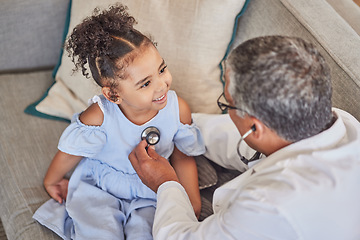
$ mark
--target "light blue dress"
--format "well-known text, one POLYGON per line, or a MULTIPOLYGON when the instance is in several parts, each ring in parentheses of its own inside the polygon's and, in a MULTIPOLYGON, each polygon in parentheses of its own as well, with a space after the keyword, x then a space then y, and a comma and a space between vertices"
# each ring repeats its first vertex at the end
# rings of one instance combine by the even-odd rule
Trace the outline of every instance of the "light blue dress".
POLYGON ((170 90, 168 94, 168 101, 166 106, 152 119, 141 126, 133 124, 123 114, 117 105, 107 100, 102 96, 96 96, 90 100, 90 103, 97 103, 105 114, 102 126, 88 126, 80 122, 79 114, 75 114, 71 124, 66 128, 59 141, 58 150, 70 154, 84 157, 74 171, 69 182, 67 199, 65 204, 60 204, 51 199, 41 206, 35 213, 33 218, 65 239, 124 239, 124 235, 128 239, 152 239, 151 231, 156 204, 156 194, 142 183, 128 159, 128 155, 140 141, 142 131, 149 126, 156 126, 160 131, 160 140, 156 147, 157 153, 168 159, 172 153, 175 146, 186 155, 193 156, 205 153, 205 146, 199 130, 195 125, 185 125, 180 122, 178 100, 175 92, 170 90))

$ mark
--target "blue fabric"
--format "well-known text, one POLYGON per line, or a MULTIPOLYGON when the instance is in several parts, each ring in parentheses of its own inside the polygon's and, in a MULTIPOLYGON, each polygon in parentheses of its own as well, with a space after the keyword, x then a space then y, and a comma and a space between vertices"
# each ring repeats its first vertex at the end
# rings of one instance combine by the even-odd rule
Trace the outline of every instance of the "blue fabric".
POLYGON ((205 153, 205 146, 199 130, 195 125, 185 125, 180 122, 178 100, 175 91, 169 91, 167 105, 152 119, 141 126, 133 124, 126 118, 117 105, 107 100, 102 96, 95 96, 90 103, 98 103, 104 114, 104 118, 102 126, 89 126, 80 122, 79 114, 75 114, 71 123, 61 136, 58 147, 62 151, 69 154, 84 157, 76 168, 69 181, 68 194, 65 204, 60 205, 51 199, 38 209, 33 218, 52 230, 65 239, 71 239, 75 237, 79 239, 123 239, 124 235, 143 234, 139 239, 151 239, 151 231, 156 202, 156 194, 142 183, 128 159, 128 155, 140 141, 142 131, 149 126, 156 126, 160 131, 160 142, 155 146, 157 152, 165 158, 169 158, 173 151, 175 144, 182 153, 193 156, 205 153))

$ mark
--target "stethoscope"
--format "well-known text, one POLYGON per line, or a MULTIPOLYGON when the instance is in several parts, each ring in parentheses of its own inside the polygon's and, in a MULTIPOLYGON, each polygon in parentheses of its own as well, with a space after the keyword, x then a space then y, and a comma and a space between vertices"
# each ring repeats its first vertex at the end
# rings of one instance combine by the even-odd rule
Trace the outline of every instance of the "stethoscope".
POLYGON ((148 143, 148 147, 150 145, 156 145, 160 140, 160 133, 159 129, 153 126, 150 126, 143 130, 143 132, 141 134, 141 139, 144 140, 148 143))
POLYGON ((239 156, 241 161, 245 164, 248 165, 248 163, 259 159, 261 155, 261 153, 257 151, 256 152, 250 159, 245 158, 240 152, 240 145, 243 140, 253 132, 256 131, 255 123, 252 127, 251 125, 251 129, 246 132, 243 136, 242 135, 239 141, 238 140, 237 148, 237 152, 239 156))
MULTIPOLYGON (((148 147, 151 145, 156 145, 160 140, 160 133, 159 129, 153 126, 150 126, 143 130, 141 134, 141 139, 146 141, 148 145, 148 147)), ((261 155, 261 153, 257 151, 250 159, 245 158, 240 152, 240 145, 243 140, 249 135, 256 130, 255 125, 253 125, 250 130, 245 133, 240 139, 237 145, 237 152, 241 160, 244 164, 248 165, 248 163, 259 159, 261 155)))

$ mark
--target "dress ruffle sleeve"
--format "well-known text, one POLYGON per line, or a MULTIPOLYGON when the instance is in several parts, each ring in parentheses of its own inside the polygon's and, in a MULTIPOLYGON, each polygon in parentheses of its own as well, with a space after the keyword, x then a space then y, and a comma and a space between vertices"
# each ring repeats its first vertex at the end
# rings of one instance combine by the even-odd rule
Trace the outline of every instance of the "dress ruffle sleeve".
POLYGON ((98 153, 99 153, 104 146, 107 140, 107 136, 105 130, 100 126, 91 126, 83 124, 79 119, 79 114, 75 114, 73 117, 72 122, 65 130, 62 135, 59 141, 58 148, 61 151, 73 155, 87 157, 94 157, 98 153))
POLYGON ((181 124, 177 132, 174 137, 174 141, 175 145, 180 151, 189 156, 197 156, 205 153, 205 145, 199 128, 194 124, 194 123, 190 125, 186 124, 181 124))

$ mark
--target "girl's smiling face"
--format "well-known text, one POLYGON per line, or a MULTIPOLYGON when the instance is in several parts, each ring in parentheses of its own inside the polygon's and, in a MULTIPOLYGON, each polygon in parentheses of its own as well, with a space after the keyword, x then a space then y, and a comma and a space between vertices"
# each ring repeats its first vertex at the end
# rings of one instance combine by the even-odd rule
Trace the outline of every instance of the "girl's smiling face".
POLYGON ((117 103, 122 111, 129 120, 137 124, 141 124, 149 120, 156 115, 158 111, 165 107, 167 102, 167 93, 170 88, 172 81, 172 77, 165 62, 160 55, 158 51, 153 45, 148 46, 141 52, 135 58, 126 68, 126 80, 120 80, 118 85, 115 90, 117 92, 119 97, 117 103))

